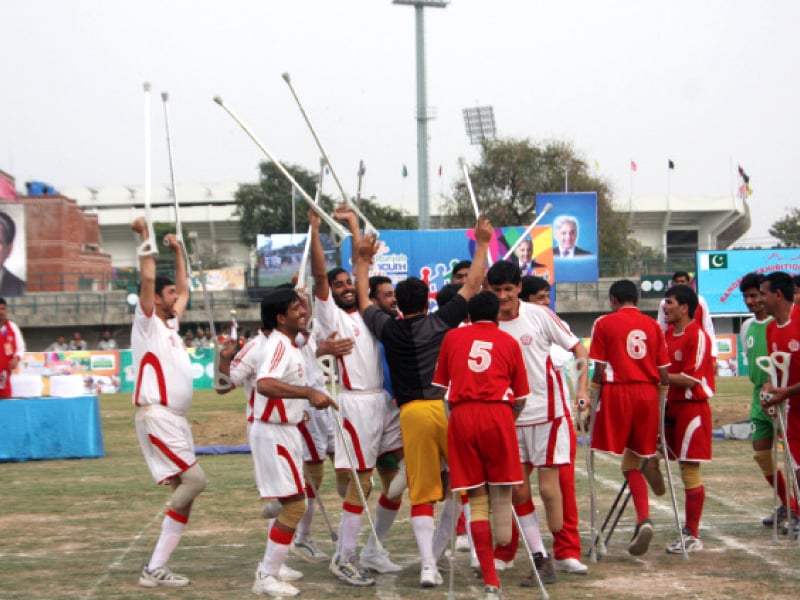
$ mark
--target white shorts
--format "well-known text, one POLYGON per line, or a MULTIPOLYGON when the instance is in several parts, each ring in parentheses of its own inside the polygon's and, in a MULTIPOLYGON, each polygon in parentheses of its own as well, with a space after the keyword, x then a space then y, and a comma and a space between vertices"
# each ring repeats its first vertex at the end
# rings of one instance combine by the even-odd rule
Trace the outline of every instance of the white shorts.
POLYGON ((570 437, 569 428, 571 424, 570 419, 566 417, 559 417, 553 421, 534 425, 516 426, 521 462, 536 467, 552 467, 570 464, 570 437))
POLYGON ((135 419, 136 433, 147 465, 156 482, 162 484, 172 477, 186 471, 197 462, 190 426, 185 416, 179 415, 161 405, 148 405, 137 408, 135 419))
POLYGON ((302 457, 303 451, 303 440, 297 426, 292 424, 275 424, 255 422, 250 429, 249 438, 257 487, 262 498, 285 498, 304 493, 305 486, 302 457))
POLYGON ((335 449, 333 413, 331 408, 319 410, 307 405, 305 409, 309 419, 298 424, 304 442, 303 453, 303 461, 308 462, 323 462, 328 454, 333 454, 335 449))
MULTIPOLYGON (((361 471, 373 469, 379 456, 402 448, 402 440, 400 430, 399 409, 385 391, 375 392, 363 392, 341 391, 337 397, 344 430, 357 470, 361 471)), ((335 469, 340 470, 350 469, 349 459, 342 443, 341 436, 337 434, 335 438, 335 469)))

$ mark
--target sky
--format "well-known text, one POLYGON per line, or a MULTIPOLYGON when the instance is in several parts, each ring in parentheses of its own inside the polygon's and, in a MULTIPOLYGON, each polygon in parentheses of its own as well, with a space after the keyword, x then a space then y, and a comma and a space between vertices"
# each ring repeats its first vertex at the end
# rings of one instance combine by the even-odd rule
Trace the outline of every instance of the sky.
MULTIPOLYGON (((177 183, 253 182, 262 153, 211 98, 219 94, 278 159, 316 171, 320 155, 281 74, 288 72, 339 177, 353 196, 359 159, 367 165, 362 194, 416 214, 416 94, 414 9, 384 0, 140 0, 132 3, 95 0, 4 0, 0 6, 2 85, 0 96, 0 167, 22 181, 41 180, 56 186, 142 185, 144 178, 143 81, 152 82, 153 181, 170 182, 160 91, 169 91, 169 116, 177 183)), ((500 137, 567 140, 611 184, 618 207, 626 208, 630 196, 667 196, 668 159, 676 164, 668 178, 671 196, 731 196, 739 184, 735 166, 741 164, 750 177, 752 226, 739 245, 770 244, 769 226, 795 204, 793 166, 800 164, 799 126, 800 82, 798 78, 800 3, 795 1, 685 0, 658 3, 635 1, 452 0, 446 8, 425 9, 427 102, 437 116, 428 125, 431 214, 461 175, 458 159, 476 163, 479 149, 470 145, 464 129, 462 108, 491 104, 500 137)), ((334 194, 331 180, 324 191, 334 194)))

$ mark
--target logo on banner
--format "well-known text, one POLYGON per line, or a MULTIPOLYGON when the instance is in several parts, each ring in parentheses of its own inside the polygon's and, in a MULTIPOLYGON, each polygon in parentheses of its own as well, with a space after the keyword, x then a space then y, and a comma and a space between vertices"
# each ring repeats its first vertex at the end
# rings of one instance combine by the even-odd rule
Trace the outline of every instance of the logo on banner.
POLYGON ((728 269, 728 259, 727 254, 721 253, 719 254, 709 254, 709 269, 728 269))

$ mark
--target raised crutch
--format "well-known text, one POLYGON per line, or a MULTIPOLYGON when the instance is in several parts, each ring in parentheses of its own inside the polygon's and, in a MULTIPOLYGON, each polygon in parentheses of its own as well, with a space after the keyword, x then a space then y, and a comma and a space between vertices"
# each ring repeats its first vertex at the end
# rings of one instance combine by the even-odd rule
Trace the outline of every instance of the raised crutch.
POLYGON ((299 192, 302 197, 315 212, 319 215, 321 219, 327 223, 331 230, 332 239, 335 245, 339 246, 345 238, 351 235, 349 231, 345 230, 340 224, 324 211, 321 207, 316 205, 311 197, 298 183, 280 162, 261 142, 240 118, 223 101, 221 97, 216 96, 212 99, 224 109, 251 139, 256 145, 275 166, 289 183, 299 192))
POLYGON ((671 471, 669 455, 669 448, 667 447, 665 433, 665 421, 666 401, 668 386, 659 386, 659 414, 660 418, 659 427, 659 434, 664 446, 666 471, 675 523, 679 536, 684 560, 688 560, 688 553, 686 549, 683 532, 681 527, 676 496, 671 471))
POLYGON ((289 73, 285 72, 282 77, 287 84, 310 131, 325 162, 328 166, 331 174, 340 192, 345 203, 356 215, 364 224, 365 233, 373 232, 379 235, 379 232, 363 214, 355 203, 349 197, 339 179, 331 162, 293 86, 291 80, 289 73))
MULTIPOLYGON (((475 215, 476 220, 480 218, 481 213, 478 206, 476 197, 469 174, 468 168, 466 164, 462 164, 462 168, 464 175, 468 191, 471 201, 475 215)), ((487 253, 487 259, 490 266, 493 264, 490 253, 487 253)))
POLYGON ((328 529, 331 541, 335 543, 338 541, 338 536, 332 526, 326 511, 319 492, 314 483, 310 473, 304 473, 306 481, 315 497, 318 506, 323 517, 323 519, 328 529))
POLYGON ((151 205, 151 189, 152 185, 151 164, 151 108, 150 93, 151 85, 146 81, 143 85, 144 95, 144 115, 145 167, 144 198, 145 217, 148 230, 148 234, 147 239, 143 240, 137 248, 137 256, 139 257, 155 255, 159 254, 154 232, 151 205))
MULTIPOLYGON (((168 109, 168 92, 162 92, 161 95, 163 105, 165 124, 169 166, 171 185, 171 190, 174 202, 176 233, 176 240, 180 247, 183 254, 186 265, 187 272, 191 274, 191 268, 188 254, 183 235, 180 213, 180 206, 178 196, 175 173, 172 140, 170 132, 168 109)), ((163 244, 168 247, 169 243, 165 237, 163 244)))
POLYGON ((512 504, 512 515, 516 526, 519 532, 519 536, 522 541, 532 567, 533 573, 541 592, 541 596, 543 600, 549 600, 549 595, 545 588, 538 570, 536 566, 534 557, 518 516, 516 510, 512 504))
POLYGON ((508 260, 509 258, 525 237, 529 235, 533 229, 545 215, 548 212, 552 209, 552 203, 547 203, 541 213, 538 214, 533 222, 517 240, 503 257, 503 260, 508 260))
MULTIPOLYGON (((309 224, 302 257, 298 273, 297 283, 294 289, 308 289, 310 292, 311 286, 306 287, 306 276, 312 233, 311 227, 309 224)), ((321 198, 324 171, 324 159, 320 159, 320 171, 316 188, 314 203, 318 206, 321 198)))
MULTIPOLYGON (((367 501, 366 496, 361 485, 354 457, 347 441, 342 423, 341 407, 336 412, 334 420, 336 424, 338 432, 347 456, 351 474, 367 517, 372 534, 375 538, 376 550, 379 554, 384 550, 381 542, 377 535, 374 523, 367 501)), ((334 356, 330 355, 325 355, 318 358, 317 362, 324 374, 331 377, 331 395, 336 398, 336 360, 334 356)))

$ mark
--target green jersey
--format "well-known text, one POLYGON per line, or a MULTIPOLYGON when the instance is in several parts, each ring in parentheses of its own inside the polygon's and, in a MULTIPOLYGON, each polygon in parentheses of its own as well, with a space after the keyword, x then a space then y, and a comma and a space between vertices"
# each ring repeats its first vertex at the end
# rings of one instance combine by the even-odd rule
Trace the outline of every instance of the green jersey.
POLYGON ((740 334, 747 360, 749 373, 749 378, 754 385, 759 388, 768 381, 769 376, 761 369, 756 365, 756 359, 761 356, 767 356, 769 353, 767 344, 766 333, 767 326, 773 317, 769 317, 761 322, 754 318, 750 318, 744 323, 740 334))

